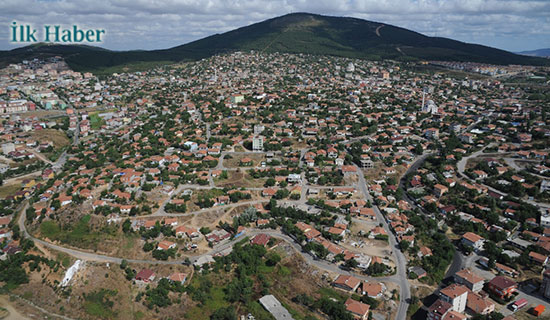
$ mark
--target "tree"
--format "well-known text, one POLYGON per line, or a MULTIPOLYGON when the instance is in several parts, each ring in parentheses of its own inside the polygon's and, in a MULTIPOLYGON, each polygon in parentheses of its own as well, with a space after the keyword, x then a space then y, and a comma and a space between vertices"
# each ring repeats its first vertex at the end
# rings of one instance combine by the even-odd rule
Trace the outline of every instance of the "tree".
POLYGON ((275 194, 273 197, 276 199, 283 199, 287 197, 291 193, 286 189, 279 189, 275 194))
POLYGON ((234 307, 233 306, 229 306, 227 307, 218 309, 210 316, 210 320, 237 320, 237 318, 234 307))
POLYGON ((433 202, 428 202, 424 207, 428 212, 433 213, 437 212, 437 205, 433 202))
POLYGON ((372 298, 367 295, 365 295, 361 297, 361 302, 368 304, 371 306, 371 309, 376 309, 379 305, 379 301, 376 299, 372 298))
POLYGON ((409 248, 410 244, 410 242, 406 240, 401 240, 399 244, 400 247, 403 252, 404 252, 409 248))
POLYGON ((353 258, 348 260, 344 263, 344 265, 345 267, 351 269, 356 268, 358 266, 358 262, 354 259, 353 258))
POLYGON ((274 266, 281 261, 281 259, 280 255, 275 252, 271 252, 267 255, 267 259, 266 264, 269 266, 274 266))
POLYGON ((27 222, 32 222, 36 217, 36 213, 33 207, 26 209, 26 218, 27 222))
POLYGON ((155 289, 145 291, 147 296, 146 301, 147 307, 151 309, 155 306, 160 307, 164 307, 173 304, 168 295, 171 285, 168 279, 162 278, 155 289))
POLYGON ((122 227, 122 229, 124 233, 127 233, 131 231, 131 226, 132 224, 130 220, 128 219, 127 219, 123 222, 122 227))
POLYGON ((228 179, 228 174, 227 170, 226 170, 222 171, 222 172, 220 176, 220 179, 223 180, 228 179))
POLYGON ((268 178, 265 183, 264 186, 266 187, 270 187, 275 185, 276 184, 276 180, 273 178, 268 178))
POLYGON ((353 317, 346 309, 342 302, 334 301, 327 297, 323 297, 314 304, 319 309, 324 313, 328 315, 330 320, 352 320, 353 317))
POLYGON ((414 151, 415 154, 420 155, 423 153, 423 149, 420 143, 416 144, 414 151))
POLYGON ((146 252, 152 251, 155 247, 153 243, 149 242, 146 242, 143 247, 143 250, 146 252))
POLYGON ((478 314, 471 318, 473 320, 502 320, 504 317, 501 313, 497 312, 492 312, 491 314, 485 315, 478 314))
POLYGON ((367 270, 367 274, 372 275, 377 275, 384 274, 388 268, 388 266, 382 263, 375 262, 369 266, 367 270))
POLYGON ((61 206, 60 200, 58 199, 56 199, 52 201, 51 206, 56 210, 58 210, 61 206))
POLYGON ((484 249, 486 254, 489 259, 497 260, 501 253, 501 249, 497 247, 497 246, 493 241, 487 240, 484 244, 484 249))

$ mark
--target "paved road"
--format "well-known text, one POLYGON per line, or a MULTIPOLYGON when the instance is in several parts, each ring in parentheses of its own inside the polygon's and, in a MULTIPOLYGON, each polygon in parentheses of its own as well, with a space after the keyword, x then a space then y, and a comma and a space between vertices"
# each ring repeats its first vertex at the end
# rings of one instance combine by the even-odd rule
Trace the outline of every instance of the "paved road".
MULTIPOLYGON (((277 230, 271 230, 267 229, 263 230, 253 229, 246 232, 245 236, 251 237, 261 233, 270 235, 270 236, 284 240, 311 265, 323 270, 336 273, 352 275, 362 280, 367 281, 392 282, 399 284, 397 276, 381 277, 370 277, 356 273, 342 270, 332 263, 322 260, 316 260, 310 255, 303 252, 301 246, 294 241, 293 239, 277 230)), ((24 236, 44 246, 70 255, 80 260, 120 264, 124 258, 109 256, 61 246, 33 237, 27 231, 25 224, 24 212, 29 207, 27 202, 23 207, 18 222, 20 229, 24 236)), ((231 247, 244 238, 242 236, 219 245, 209 252, 201 255, 193 256, 188 256, 192 263, 205 256, 213 256, 231 247)), ((163 261, 156 260, 136 259, 124 259, 130 263, 134 263, 158 265, 180 265, 184 263, 184 260, 163 261)))
POLYGON ((468 177, 464 175, 465 167, 469 159, 478 157, 478 156, 482 155, 484 150, 489 147, 491 147, 495 144, 494 143, 490 143, 490 144, 483 148, 477 151, 466 157, 463 157, 457 164, 457 168, 460 175, 467 178, 468 177))
POLYGON ((455 254, 454 252, 453 260, 450 266, 445 275, 445 279, 453 276, 459 271, 464 268, 466 263, 465 261, 465 257, 460 251, 455 249, 455 254))
POLYGON ((42 170, 37 170, 39 171, 36 171, 21 175, 12 177, 4 180, 2 185, 8 185, 18 181, 17 180, 25 179, 26 178, 35 176, 41 174, 42 170))
MULTIPOLYGON (((392 282, 393 283, 399 284, 398 278, 397 276, 379 277, 370 277, 359 273, 346 271, 339 268, 336 264, 323 260, 317 260, 311 255, 302 251, 302 247, 289 236, 277 230, 267 229, 260 230, 258 229, 253 229, 246 232, 245 236, 251 237, 261 233, 283 240, 289 244, 294 250, 302 256, 307 263, 316 267, 322 270, 340 274, 352 275, 362 280, 367 281, 392 282)), ((210 253, 199 256, 192 257, 191 260, 193 262, 206 255, 214 255, 223 251, 232 246, 243 239, 242 236, 229 242, 216 246, 210 253)))
MULTIPOLYGON (((404 188, 406 182, 405 180, 405 176, 410 173, 415 172, 424 162, 429 156, 433 155, 433 153, 428 153, 430 154, 425 154, 415 160, 414 162, 408 169, 401 179, 399 184, 399 188, 403 189, 404 193, 404 199, 413 207, 418 207, 423 212, 427 214, 422 207, 417 206, 413 199, 409 197, 404 188)), ((451 265, 447 271, 445 277, 446 278, 453 276, 457 272, 466 267, 466 257, 457 250, 455 252, 451 265)))
POLYGON ((253 201, 248 201, 233 203, 225 205, 219 206, 215 206, 210 208, 206 208, 196 211, 185 213, 168 213, 164 211, 163 207, 158 209, 153 215, 134 217, 129 217, 133 219, 138 219, 152 217, 160 217, 164 216, 173 217, 182 217, 196 215, 205 213, 205 212, 221 210, 231 208, 248 205, 252 206, 257 204, 270 202, 267 200, 251 200, 253 201))
MULTIPOLYGON (((518 290, 519 294, 514 301, 523 298, 527 299, 529 304, 525 309, 528 309, 529 307, 533 307, 539 304, 545 305, 548 311, 550 308, 550 303, 544 298, 536 291, 532 292, 530 288, 520 284, 518 290)), ((477 274, 483 278, 487 281, 489 281, 494 278, 496 274, 482 267, 475 262, 482 256, 473 253, 468 256, 463 256, 463 263, 462 267, 471 269, 477 274)), ((511 310, 507 308, 507 305, 501 306, 499 310, 500 305, 496 304, 496 310, 506 316, 514 313, 511 310)))
MULTIPOLYGON (((457 165, 458 173, 464 178, 470 180, 468 176, 464 174, 466 164, 469 159, 478 157, 482 154, 484 149, 491 146, 491 144, 474 153, 467 157, 462 158, 457 165)), ((527 199, 520 199, 523 201, 535 206, 545 208, 550 208, 549 204, 542 203, 527 199)), ((507 196, 508 194, 504 192, 494 188, 481 182, 478 183, 491 191, 507 196)))
MULTIPOLYGON (((171 196, 164 200, 163 202, 160 206, 152 215, 153 216, 157 216, 162 215, 167 213, 164 210, 165 206, 172 198, 171 196)), ((173 195, 177 195, 181 193, 181 192, 185 187, 185 185, 180 185, 173 191, 173 195)))
POLYGON ((53 162, 48 159, 42 154, 38 151, 34 149, 27 149, 27 151, 31 152, 33 154, 40 160, 48 164, 53 164, 51 163, 53 162))
MULTIPOLYGON (((524 162, 537 164, 541 163, 541 160, 525 159, 514 158, 506 157, 507 158, 503 158, 503 159, 507 165, 518 171, 520 171, 524 169, 517 164, 516 161, 520 162, 524 162)), ((529 174, 537 177, 541 179, 545 180, 549 179, 549 177, 543 176, 533 172, 529 172, 529 174)))
MULTIPOLYGON (((409 167, 400 179, 398 187, 403 190, 404 200, 408 202, 411 207, 415 207, 416 205, 415 201, 407 194, 405 187, 407 181, 406 180, 406 176, 411 173, 416 171, 424 162, 428 157, 434 154, 435 153, 428 153, 422 155, 416 159, 415 160, 409 167)), ((427 214, 422 207, 418 207, 421 211, 427 214)))
MULTIPOLYGON (((410 299, 410 287, 407 279, 406 268, 406 261, 404 256, 398 248, 397 241, 394 234, 389 229, 389 227, 378 207, 375 206, 374 209, 378 219, 390 236, 389 239, 397 269, 397 274, 393 276, 376 278, 365 276, 364 275, 342 270, 335 264, 320 260, 316 260, 310 255, 303 252, 300 246, 289 237, 276 230, 252 230, 246 233, 247 236, 252 236, 259 233, 265 233, 288 242, 307 262, 323 270, 341 274, 352 274, 358 278, 367 281, 382 281, 393 282, 399 285, 400 289, 400 302, 397 314, 397 319, 405 319, 410 299)), ((120 264, 123 258, 98 254, 77 249, 68 248, 38 239, 30 235, 27 231, 25 224, 25 212, 28 207, 28 203, 26 200, 21 210, 18 222, 21 231, 25 237, 29 238, 46 247, 62 252, 66 253, 78 259, 89 261, 107 262, 120 264)), ((267 202, 266 200, 257 200, 232 204, 221 207, 202 210, 189 213, 177 214, 171 214, 165 213, 163 207, 155 212, 154 216, 182 216, 199 214, 211 210, 223 209, 237 206, 267 202)), ((136 263, 160 265, 177 265, 184 262, 180 260, 168 261, 133 259, 125 259, 131 263, 136 263)), ((216 247, 209 253, 202 255, 189 257, 194 261, 203 256, 216 254, 230 247, 242 239, 238 238, 216 247)), ((359 174, 359 187, 365 196, 366 199, 372 201, 367 189, 364 176, 361 170, 357 167, 359 174)), ((56 162, 54 167, 61 168, 66 159, 67 155, 65 151, 56 162)), ((221 159, 227 154, 246 154, 252 152, 223 152, 221 159)), ((218 165, 223 168, 222 159, 218 165)))
MULTIPOLYGON (((392 249, 392 254, 396 263, 398 283, 400 291, 400 302, 398 308, 396 319, 406 319, 407 310, 409 306, 411 297, 410 290, 410 285, 407 279, 406 262, 406 258, 400 250, 398 244, 395 234, 390 230, 387 222, 377 206, 373 206, 377 219, 383 226, 389 237, 389 242, 392 249)), ((359 178, 359 186, 367 201, 373 201, 368 191, 364 175, 361 169, 357 167, 357 170, 359 178)))

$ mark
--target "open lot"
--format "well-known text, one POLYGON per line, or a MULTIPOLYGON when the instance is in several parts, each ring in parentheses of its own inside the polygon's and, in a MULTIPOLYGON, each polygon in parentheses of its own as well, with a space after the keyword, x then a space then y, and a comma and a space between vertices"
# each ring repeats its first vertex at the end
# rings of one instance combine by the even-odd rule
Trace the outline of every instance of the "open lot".
POLYGON ((219 180, 215 181, 216 187, 225 188, 223 187, 250 188, 258 188, 263 187, 265 182, 268 178, 253 179, 245 170, 247 169, 240 169, 236 171, 232 170, 228 171, 228 179, 219 180))
POLYGON ((21 185, 16 183, 14 183, 12 184, 0 186, 0 199, 5 199, 6 197, 14 195, 17 191, 21 189, 21 185))
POLYGON ((251 159, 253 164, 249 167, 255 167, 260 165, 260 163, 266 159, 264 154, 258 153, 248 153, 246 154, 239 154, 235 155, 233 154, 229 160, 227 156, 224 158, 223 165, 228 168, 232 168, 243 167, 242 163, 241 165, 241 160, 245 158, 249 158, 251 159))
POLYGON ((68 145, 71 142, 64 131, 53 129, 42 129, 44 130, 33 131, 31 134, 32 138, 36 140, 39 144, 50 140, 53 144, 55 149, 61 148, 68 145))

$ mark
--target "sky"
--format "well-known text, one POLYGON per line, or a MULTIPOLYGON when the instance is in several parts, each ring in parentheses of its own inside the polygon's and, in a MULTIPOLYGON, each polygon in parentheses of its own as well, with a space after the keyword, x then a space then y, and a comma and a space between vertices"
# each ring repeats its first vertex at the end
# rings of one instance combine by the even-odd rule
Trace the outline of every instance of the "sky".
POLYGON ((71 28, 75 24, 82 29, 104 29, 106 34, 101 47, 116 50, 145 49, 160 49, 173 47, 217 33, 221 33, 253 23, 293 12, 303 12, 360 18, 406 28, 431 36, 445 37, 462 41, 481 44, 515 52, 550 47, 550 0, 312 0, 164 0, 0 0, 0 50, 8 50, 28 44, 10 42, 10 27, 14 21, 21 25, 29 24, 37 30, 38 40, 42 39, 44 25, 59 25, 63 28, 71 28))

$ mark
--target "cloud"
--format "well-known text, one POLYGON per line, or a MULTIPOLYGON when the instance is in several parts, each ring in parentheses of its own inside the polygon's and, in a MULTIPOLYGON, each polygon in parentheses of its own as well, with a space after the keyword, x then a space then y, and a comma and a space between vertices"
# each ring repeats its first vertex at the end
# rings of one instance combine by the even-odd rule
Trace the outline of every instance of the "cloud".
POLYGON ((37 29, 43 26, 56 24, 69 27, 76 23, 79 27, 105 29, 107 33, 103 47, 120 50, 131 49, 155 49, 172 47, 216 33, 220 33, 277 16, 293 12, 307 12, 339 16, 348 16, 377 21, 406 28, 432 36, 442 36, 464 41, 484 44, 514 51, 550 47, 550 1, 546 0, 340 0, 283 0, 279 1, 261 0, 100 0, 95 1, 77 0, 3 0, 0 4, 0 26, 0 49, 10 49, 17 46, 9 42, 9 27, 12 21, 33 24, 37 29))

